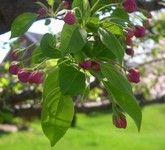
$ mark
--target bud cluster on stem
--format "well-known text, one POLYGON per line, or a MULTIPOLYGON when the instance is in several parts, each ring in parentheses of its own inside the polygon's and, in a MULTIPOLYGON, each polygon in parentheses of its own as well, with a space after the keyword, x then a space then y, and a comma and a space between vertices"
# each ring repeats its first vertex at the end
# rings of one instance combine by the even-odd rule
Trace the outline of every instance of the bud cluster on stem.
POLYGON ((80 61, 79 66, 85 70, 91 70, 95 72, 99 72, 100 70, 100 64, 98 62, 89 60, 87 60, 85 61, 81 62, 80 61))
POLYGON ((38 84, 43 82, 44 78, 44 72, 42 71, 30 71, 26 69, 21 68, 21 65, 18 63, 14 62, 10 64, 9 69, 9 73, 14 74, 12 75, 17 75, 19 80, 20 81, 26 83, 26 82, 38 84))

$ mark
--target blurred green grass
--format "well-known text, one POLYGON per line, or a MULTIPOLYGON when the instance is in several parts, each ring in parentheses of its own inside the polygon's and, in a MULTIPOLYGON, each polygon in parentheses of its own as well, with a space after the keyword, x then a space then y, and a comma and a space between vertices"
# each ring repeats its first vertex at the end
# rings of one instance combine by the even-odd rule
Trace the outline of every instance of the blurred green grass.
POLYGON ((77 128, 70 128, 64 137, 51 149, 48 139, 44 135, 42 131, 41 126, 39 121, 35 121, 32 125, 31 123, 32 131, 28 132, 22 131, 14 133, 6 134, 0 134, 0 149, 9 150, 108 150, 106 149, 115 150, 135 150, 133 149, 142 150, 165 150, 165 105, 154 105, 150 106, 147 106, 142 109, 143 113, 143 118, 141 131, 139 134, 134 123, 131 118, 127 116, 128 124, 127 129, 119 129, 115 128, 112 124, 111 113, 106 111, 107 112, 99 112, 86 115, 84 114, 78 114, 77 119, 77 128))

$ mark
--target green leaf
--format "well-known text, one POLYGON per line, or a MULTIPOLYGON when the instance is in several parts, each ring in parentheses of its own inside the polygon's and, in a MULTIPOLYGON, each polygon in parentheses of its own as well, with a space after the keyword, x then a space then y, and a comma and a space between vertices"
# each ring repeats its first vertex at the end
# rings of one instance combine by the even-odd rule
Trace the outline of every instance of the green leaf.
POLYGON ((104 60, 110 60, 108 59, 113 60, 117 59, 116 58, 116 56, 102 43, 99 39, 98 41, 94 41, 96 42, 94 43, 92 52, 93 56, 99 59, 104 60))
POLYGON ((43 99, 44 101, 47 95, 52 89, 52 87, 56 88, 59 87, 59 82, 57 82, 59 79, 59 68, 55 68, 57 69, 54 69, 50 72, 49 72, 47 77, 45 81, 44 80, 43 92, 42 97, 43 95, 43 99))
POLYGON ((123 35, 123 29, 118 25, 111 22, 106 22, 102 24, 103 26, 102 27, 106 29, 112 33, 113 34, 119 35, 123 35))
POLYGON ((57 86, 59 85, 57 77, 58 77, 58 70, 53 70, 48 76, 45 82, 44 91, 44 101, 42 109, 41 120, 42 127, 43 131, 50 141, 51 142, 51 146, 54 146, 64 135, 70 126, 73 118, 74 112, 74 105, 71 97, 69 96, 64 96, 61 92, 59 87, 57 86), (53 77, 55 76, 56 78, 53 77), (45 88, 46 86, 46 90, 45 88))
POLYGON ((82 16, 81 16, 83 21, 85 21, 86 22, 90 16, 90 8, 91 10, 90 5, 88 0, 74 0, 72 4, 72 9, 75 9, 73 8, 78 7, 80 9, 82 16))
POLYGON ((123 110, 127 112, 134 121, 139 131, 140 131, 142 116, 141 110, 132 91, 132 88, 130 84, 126 78, 113 66, 109 64, 101 64, 101 71, 105 77, 106 77, 108 81, 103 81, 103 83, 105 86, 108 92, 113 97, 115 101, 123 110))
POLYGON ((61 56, 61 54, 60 49, 59 51, 56 47, 56 39, 52 34, 48 33, 46 33, 42 38, 40 44, 42 51, 45 55, 51 58, 60 58, 61 56))
POLYGON ((42 51, 40 46, 38 47, 33 50, 32 57, 32 63, 37 64, 41 63, 42 62, 47 59, 47 56, 44 55, 42 51))
POLYGON ((90 92, 90 85, 87 85, 81 98, 82 103, 84 101, 85 101, 88 96, 90 92))
POLYGON ((61 38, 60 49, 62 53, 62 56, 64 56, 69 53, 73 53, 77 52, 81 50, 85 44, 87 39, 87 32, 83 29, 80 28, 76 25, 69 25, 65 24, 63 27, 61 35, 61 38))
POLYGON ((77 51, 79 52, 74 53, 74 60, 77 62, 81 62, 85 60, 85 57, 82 51, 77 51))
POLYGON ((89 32, 93 32, 95 34, 99 34, 97 33, 99 26, 100 22, 99 18, 95 17, 91 17, 90 20, 86 25, 86 26, 89 31, 89 32))
POLYGON ((109 18, 109 21, 112 23, 114 23, 124 27, 126 27, 129 22, 130 24, 129 16, 127 12, 123 9, 122 8, 119 8, 115 9, 109 18))
POLYGON ((62 93, 66 95, 75 96, 80 94, 84 94, 83 93, 85 89, 85 75, 83 73, 76 69, 70 66, 62 66, 61 68, 60 66, 59 76, 60 86, 62 93))
POLYGON ((49 5, 52 6, 54 5, 55 0, 46 0, 49 5))
POLYGON ((31 26, 36 20, 38 16, 38 14, 32 13, 24 13, 20 15, 13 21, 11 28, 11 37, 9 38, 13 38, 21 35, 25 33, 31 26))
POLYGON ((120 8, 116 8, 111 15, 112 19, 114 17, 120 18, 119 19, 124 21, 124 20, 128 22, 129 22, 129 15, 128 14, 124 9, 120 8))
POLYGON ((98 32, 100 36, 100 38, 103 44, 116 56, 120 64, 122 64, 123 59, 124 55, 124 49, 117 38, 110 32, 100 27, 99 26, 98 32))
POLYGON ((92 52, 93 50, 93 42, 91 41, 87 41, 82 50, 85 54, 86 56, 92 58, 93 56, 92 52))
POLYGON ((90 12, 91 8, 89 2, 89 0, 83 0, 83 18, 87 20, 90 16, 90 12))
POLYGON ((82 49, 82 50, 85 54, 86 56, 92 58, 93 56, 92 52, 93 50, 93 42, 91 41, 87 41, 83 48, 82 49))

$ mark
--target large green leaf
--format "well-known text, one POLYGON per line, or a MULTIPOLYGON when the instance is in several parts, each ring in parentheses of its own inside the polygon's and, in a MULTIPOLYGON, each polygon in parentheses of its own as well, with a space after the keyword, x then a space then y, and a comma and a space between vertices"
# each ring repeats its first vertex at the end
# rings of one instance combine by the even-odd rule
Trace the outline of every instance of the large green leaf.
POLYGON ((43 95, 43 99, 44 101, 47 95, 52 89, 52 87, 56 88, 59 87, 59 81, 58 83, 59 77, 59 68, 56 68, 54 69, 50 72, 49 72, 47 77, 45 81, 44 82, 43 88, 44 86, 43 91, 42 97, 43 95))
POLYGON ((105 29, 104 29, 100 27, 99 26, 98 32, 100 36, 100 38, 103 44, 116 56, 120 64, 122 64, 123 59, 124 55, 124 49, 117 38, 113 35, 115 34, 113 34, 105 29))
POLYGON ((43 98, 44 100, 42 109, 41 120, 42 127, 43 131, 50 141, 51 142, 51 146, 54 146, 64 135, 70 126, 73 118, 74 112, 74 107, 72 99, 70 96, 64 96, 61 92, 59 86, 58 88, 59 82, 58 84, 59 80, 57 79, 58 75, 58 70, 53 70, 48 76, 45 82, 44 90, 44 94, 43 98), (46 90, 45 88, 46 86, 46 90))
POLYGON ((93 46, 93 50, 92 51, 93 57, 96 57, 97 59, 106 60, 110 60, 108 59, 113 60, 115 60, 116 56, 103 44, 99 39, 97 42, 96 40, 93 46))
POLYGON ((60 87, 63 94, 68 95, 74 96, 76 95, 83 94, 83 93, 85 89, 85 75, 83 73, 76 69, 70 66, 61 66, 60 68, 59 75, 60 87))
POLYGON ((82 50, 87 57, 92 58, 93 56, 92 52, 93 50, 93 42, 91 41, 87 41, 87 42, 84 46, 82 50))
POLYGON ((25 33, 31 26, 36 20, 38 16, 38 14, 32 13, 24 13, 20 15, 13 21, 11 28, 11 38, 13 38, 21 35, 25 33))
POLYGON ((101 71, 105 77, 106 77, 108 81, 103 81, 103 83, 105 86, 107 90, 112 96, 117 104, 125 111, 130 115, 136 124, 137 127, 139 131, 140 131, 142 116, 141 110, 132 91, 131 85, 130 84, 126 78, 113 66, 109 64, 101 64, 101 71))
POLYGON ((85 44, 87 39, 87 32, 83 29, 80 28, 76 25, 69 25, 65 24, 63 27, 61 35, 61 38, 60 49, 62 53, 62 56, 64 56, 69 53, 73 53, 77 52, 81 50, 85 44))
POLYGON ((59 51, 56 47, 56 39, 52 34, 48 33, 46 33, 42 38, 40 44, 42 51, 45 55, 51 58, 60 58, 61 56, 61 54, 60 49, 59 51))
POLYGON ((38 47, 33 50, 32 57, 32 63, 37 64, 41 63, 42 62, 47 59, 47 56, 44 55, 42 51, 40 46, 38 47))
MULTIPOLYGON (((116 8, 113 12, 108 18, 109 18, 109 22, 113 23, 114 25, 114 23, 119 25, 120 26, 126 27, 129 22, 130 24, 129 15, 128 14, 124 9, 120 8, 116 8)), ((106 19, 108 22, 107 18, 106 19)))
POLYGON ((88 20, 88 22, 86 25, 87 29, 88 30, 94 33, 94 34, 98 34, 97 31, 100 24, 100 19, 96 17, 91 17, 89 22, 88 20))
POLYGON ((111 16, 112 18, 115 17, 120 19, 120 20, 129 22, 129 15, 128 14, 124 9, 120 8, 116 8, 113 12, 111 16))
POLYGON ((123 29, 117 24, 115 24, 111 22, 104 22, 102 25, 102 27, 109 31, 113 34, 118 35, 122 35, 123 33, 123 29))

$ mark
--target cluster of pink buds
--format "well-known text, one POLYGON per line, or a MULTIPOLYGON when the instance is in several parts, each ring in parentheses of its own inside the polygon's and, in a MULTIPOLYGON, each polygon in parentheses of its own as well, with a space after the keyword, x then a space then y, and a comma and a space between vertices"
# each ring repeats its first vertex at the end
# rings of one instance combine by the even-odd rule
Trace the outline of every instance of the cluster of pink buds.
MULTIPOLYGON (((133 42, 132 38, 135 36, 137 38, 143 38, 146 34, 146 28, 147 30, 150 26, 149 18, 150 19, 152 18, 152 14, 149 12, 145 10, 141 10, 141 11, 146 18, 147 19, 143 19, 142 25, 136 25, 132 26, 131 24, 131 28, 126 28, 125 30, 126 32, 124 42, 126 45, 127 46, 125 50, 126 54, 129 55, 133 56, 134 55, 134 51, 132 47, 133 46, 133 42)), ((122 4, 123 9, 128 13, 132 13, 136 11, 137 11, 137 5, 135 0, 124 0, 122 4)))
POLYGON ((41 71, 30 71, 25 69, 21 69, 21 67, 19 63, 15 62, 14 62, 10 64, 9 69, 9 73, 14 74, 12 75, 17 75, 19 80, 20 81, 26 83, 26 82, 38 84, 43 82, 44 77, 44 73, 41 71))
POLYGON ((124 130, 127 126, 126 116, 120 112, 116 114, 113 114, 112 120, 113 118, 113 124, 118 128, 124 128, 124 130))
POLYGON ((38 83, 43 83, 44 76, 44 72, 40 71, 30 71, 25 69, 21 69, 21 67, 19 63, 14 62, 10 64, 9 69, 9 73, 14 74, 12 75, 17 75, 19 80, 20 81, 24 83, 28 82, 31 83, 40 84, 38 83))
POLYGON ((41 71, 30 71, 22 68, 21 63, 17 61, 20 60, 21 60, 20 57, 21 56, 23 51, 17 50, 13 50, 11 54, 11 56, 14 61, 14 62, 11 63, 8 70, 9 70, 9 73, 13 75, 17 75, 19 80, 20 81, 25 83, 26 82, 38 84, 43 82, 44 77, 44 73, 41 71))
POLYGON ((82 62, 81 63, 80 61, 79 66, 85 70, 91 70, 95 72, 99 72, 100 70, 100 64, 98 62, 94 61, 87 60, 82 62))
MULTIPOLYGON (((126 37, 124 41, 124 43, 128 46, 132 46, 133 44, 132 37, 136 36, 134 37, 139 38, 141 38, 145 36, 145 27, 136 25, 134 28, 135 29, 129 29, 131 28, 126 29, 126 37)), ((126 54, 133 56, 134 54, 133 49, 132 48, 126 48, 126 54), (131 49, 131 52, 130 50, 131 49)))
MULTIPOLYGON (((126 38, 124 39, 124 43, 128 46, 132 46, 133 45, 133 41, 132 38, 134 37, 134 33, 133 29, 129 28, 126 28, 125 31, 126 38)), ((126 48, 125 51, 127 55, 133 56, 134 54, 134 50, 131 48, 126 48)))

